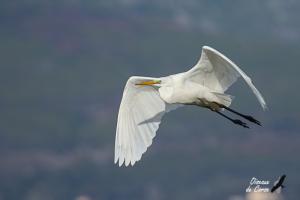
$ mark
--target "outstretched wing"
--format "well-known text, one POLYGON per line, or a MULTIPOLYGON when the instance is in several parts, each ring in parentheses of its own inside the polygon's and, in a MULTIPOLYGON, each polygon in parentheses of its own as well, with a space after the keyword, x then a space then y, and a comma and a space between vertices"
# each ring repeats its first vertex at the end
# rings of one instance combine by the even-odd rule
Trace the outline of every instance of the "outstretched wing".
POLYGON ((142 77, 133 76, 129 78, 125 87, 121 103, 119 110, 115 142, 115 163, 119 162, 120 167, 124 162, 127 167, 129 164, 134 165, 136 161, 140 160, 142 155, 152 143, 152 140, 155 136, 162 117, 164 113, 175 107, 164 102, 160 97, 158 91, 154 87, 148 86, 134 85, 139 82, 152 80, 158 78, 142 77))
POLYGON ((227 57, 216 50, 212 48, 207 46, 203 46, 202 51, 201 57, 197 64, 191 69, 186 73, 186 78, 192 81, 196 82, 205 86, 217 92, 224 93, 241 75, 257 98, 261 105, 264 110, 266 108, 266 104, 263 97, 253 84, 250 78, 235 64, 227 57))

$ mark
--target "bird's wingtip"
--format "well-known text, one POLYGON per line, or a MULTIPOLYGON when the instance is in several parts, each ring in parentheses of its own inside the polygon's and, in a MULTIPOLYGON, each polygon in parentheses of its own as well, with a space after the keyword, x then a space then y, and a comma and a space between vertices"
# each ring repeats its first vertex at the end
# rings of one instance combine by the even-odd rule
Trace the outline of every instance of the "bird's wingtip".
POLYGON ((268 104, 263 103, 265 104, 262 104, 263 111, 267 111, 269 109, 267 105, 268 104))
POLYGON ((117 157, 115 157, 114 164, 116 164, 120 167, 123 165, 124 161, 122 163, 121 160, 117 157))
POLYGON ((124 163, 125 168, 126 167, 130 166, 134 166, 134 164, 137 163, 135 162, 139 160, 132 160, 128 162, 123 162, 125 161, 121 162, 120 160, 116 159, 114 162, 114 164, 116 164, 120 167, 122 167, 124 163))
POLYGON ((120 168, 123 164, 124 163, 119 161, 118 165, 120 168))

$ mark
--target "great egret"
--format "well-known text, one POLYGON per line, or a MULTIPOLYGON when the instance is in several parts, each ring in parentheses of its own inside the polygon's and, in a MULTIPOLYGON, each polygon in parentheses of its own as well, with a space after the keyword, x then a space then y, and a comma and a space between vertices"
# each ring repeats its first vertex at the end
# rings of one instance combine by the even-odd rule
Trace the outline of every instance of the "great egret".
POLYGON ((119 167, 125 162, 126 166, 135 164, 135 162, 140 160, 142 155, 152 143, 152 140, 155 136, 160 124, 162 116, 166 113, 182 105, 194 105, 210 109, 233 122, 246 128, 249 128, 247 124, 237 119, 233 119, 222 113, 224 109, 234 113, 260 126, 260 122, 248 115, 244 115, 228 107, 230 106, 233 97, 224 93, 237 79, 241 75, 255 94, 263 109, 266 109, 266 104, 262 96, 252 83, 250 78, 236 65, 228 58, 216 50, 207 46, 203 46, 201 57, 197 64, 189 71, 159 78, 134 76, 130 77, 126 84, 119 110, 115 142, 115 163, 119 162, 119 167))

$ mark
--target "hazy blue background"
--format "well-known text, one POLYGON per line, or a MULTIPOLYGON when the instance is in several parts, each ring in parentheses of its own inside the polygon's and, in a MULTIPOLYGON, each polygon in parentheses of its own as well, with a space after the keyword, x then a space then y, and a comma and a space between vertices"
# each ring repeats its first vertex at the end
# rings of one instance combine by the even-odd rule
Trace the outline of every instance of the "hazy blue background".
POLYGON ((273 181, 283 173, 287 173, 286 188, 283 195, 287 200, 299 199, 300 177, 300 135, 299 82, 300 34, 300 2, 295 0, 210 1, 198 0, 172 1, 104 0, 32 0, 20 1, 0 0, 0 200, 152 200, 181 199, 233 200, 245 195, 251 177, 273 181), (133 168, 120 168, 113 164, 115 129, 118 109, 124 85, 130 75, 162 76, 187 70, 198 61, 202 45, 209 45, 223 52, 242 68, 251 77, 266 99, 269 107, 268 112, 263 112, 253 94, 241 80, 227 92, 236 96, 232 107, 253 115, 263 122, 263 127, 252 126, 250 130, 241 128, 206 110, 192 107, 184 107, 166 115, 151 148, 133 168))

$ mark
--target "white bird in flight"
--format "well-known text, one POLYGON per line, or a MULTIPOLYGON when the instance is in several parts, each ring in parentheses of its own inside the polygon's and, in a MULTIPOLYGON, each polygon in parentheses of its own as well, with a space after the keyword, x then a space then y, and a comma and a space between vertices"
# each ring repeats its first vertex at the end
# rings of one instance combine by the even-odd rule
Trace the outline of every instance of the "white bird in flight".
POLYGON ((251 116, 242 114, 230 108, 229 107, 232 101, 232 96, 224 93, 241 75, 257 98, 263 109, 266 109, 266 104, 260 92, 256 89, 251 80, 241 69, 228 58, 216 50, 207 46, 203 46, 201 57, 197 64, 189 71, 159 78, 134 76, 130 77, 126 84, 119 110, 116 132, 115 145, 115 163, 119 162, 119 167, 125 162, 125 166, 133 165, 140 160, 142 155, 152 143, 152 140, 155 136, 163 115, 168 112, 177 108, 182 105, 194 105, 209 109, 228 119, 234 123, 249 129, 248 125, 240 120, 231 118, 221 112, 225 109, 234 113, 251 122, 261 125, 259 121, 255 119, 251 116))

